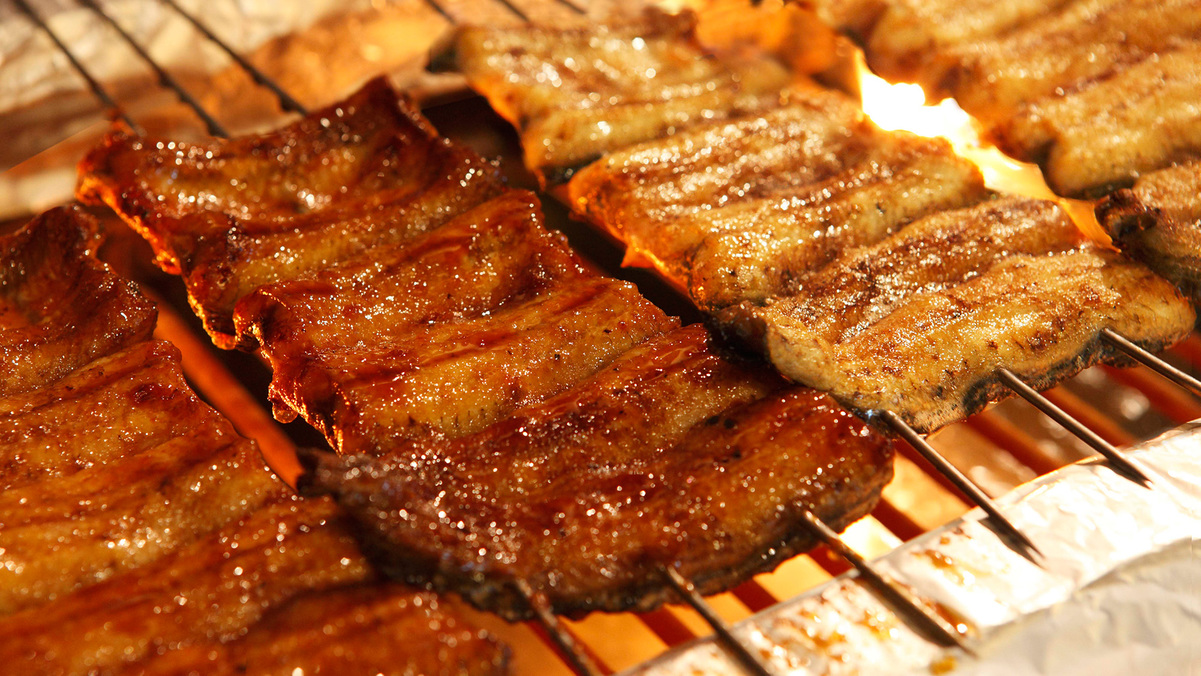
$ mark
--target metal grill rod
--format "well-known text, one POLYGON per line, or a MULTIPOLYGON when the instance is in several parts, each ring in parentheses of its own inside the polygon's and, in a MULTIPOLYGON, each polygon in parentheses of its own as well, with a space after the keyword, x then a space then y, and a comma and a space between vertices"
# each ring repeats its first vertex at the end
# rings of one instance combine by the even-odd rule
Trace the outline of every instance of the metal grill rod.
POLYGON ((77 0, 80 4, 92 10, 114 29, 155 72, 163 86, 171 89, 183 103, 189 106, 204 123, 211 136, 228 137, 228 132, 164 69, 159 65, 138 42, 93 0, 77 0))
POLYGON ((581 15, 587 15, 587 8, 580 6, 576 4, 570 0, 558 0, 558 2, 573 11, 581 15))
POLYGON ((526 581, 519 579, 514 582, 514 587, 527 604, 534 612, 539 623, 543 627, 554 642, 562 657, 579 676, 601 676, 602 673, 590 657, 577 646, 574 638, 568 633, 559 620, 550 610, 544 597, 535 593, 526 581))
POLYGON ((853 566, 859 573, 860 578, 874 595, 887 605, 926 640, 943 647, 957 647, 967 652, 972 652, 963 642, 961 636, 948 628, 939 620, 932 616, 878 571, 861 556, 838 537, 837 533, 809 510, 804 510, 802 514, 810 532, 825 545, 853 566))
POLYGON ((998 373, 1005 385, 1106 458, 1117 473, 1145 487, 1150 487, 1150 480, 1126 455, 1029 386, 1008 369, 1000 368, 998 373))
POLYGON ((216 35, 191 14, 184 9, 174 0, 160 0, 173 9, 209 40, 219 47, 258 84, 270 90, 277 98, 283 110, 304 115, 308 112, 304 106, 298 102, 278 85, 216 35))
POLYGON ((42 30, 43 30, 65 56, 75 71, 82 76, 93 93, 107 109, 114 112, 134 133, 140 136, 144 135, 144 131, 115 101, 101 84, 95 79, 49 26, 44 19, 33 10, 26 0, 14 0, 17 7, 22 12, 42 30))
POLYGON ((1139 346, 1124 336, 1109 328, 1101 330, 1101 337, 1128 356, 1159 374, 1170 381, 1197 396, 1201 396, 1201 381, 1179 369, 1139 346))
POLYGON ((714 631, 719 640, 726 646, 742 666, 753 676, 775 676, 774 672, 755 652, 753 648, 734 635, 731 628, 701 596, 690 581, 680 574, 676 568, 669 566, 663 568, 663 576, 681 598, 699 614, 714 631))
POLYGON ((454 17, 445 9, 441 5, 437 0, 424 0, 428 5, 445 19, 453 25, 457 22, 454 17))
POLYGON ((983 522, 993 530, 1007 546, 1033 563, 1040 566, 1041 551, 1007 519, 1002 515, 995 504, 976 484, 963 474, 934 448, 919 434, 892 411, 879 411, 878 415, 953 484, 986 513, 987 517, 983 522))
POLYGON ((512 13, 526 23, 530 23, 530 19, 528 15, 514 4, 511 0, 497 0, 503 5, 512 13))

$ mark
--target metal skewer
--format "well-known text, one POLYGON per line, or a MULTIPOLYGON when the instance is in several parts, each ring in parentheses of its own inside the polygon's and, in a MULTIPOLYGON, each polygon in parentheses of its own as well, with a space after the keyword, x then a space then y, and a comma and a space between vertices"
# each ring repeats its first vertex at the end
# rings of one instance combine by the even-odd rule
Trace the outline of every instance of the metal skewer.
POLYGON ((570 0, 558 0, 559 3, 565 6, 575 12, 581 15, 587 15, 587 9, 576 4, 570 0))
POLYGON ((163 86, 171 89, 181 101, 191 108, 194 112, 204 123, 211 136, 228 137, 228 132, 164 69, 160 66, 136 40, 109 15, 103 10, 95 0, 78 0, 80 4, 92 10, 114 29, 155 72, 163 86))
POLYGON ((104 87, 95 79, 42 18, 32 8, 25 0, 14 0, 17 7, 21 11, 42 30, 46 33, 68 60, 71 65, 83 78, 93 93, 109 111, 113 111, 137 136, 144 136, 144 129, 130 118, 112 98, 104 87))
POLYGON ((530 23, 530 19, 528 15, 514 4, 511 0, 497 0, 503 5, 512 13, 526 23, 530 23))
POLYGON ((1109 328, 1101 330, 1101 337, 1122 352, 1136 361, 1151 369, 1165 378, 1197 396, 1201 396, 1201 381, 1179 369, 1139 346, 1127 338, 1109 328))
POLYGON ((425 0, 426 4, 428 5, 445 19, 453 25, 457 22, 452 15, 445 9, 441 5, 437 0, 425 0))
POLYGON ((993 501, 973 482, 950 463, 919 434, 892 411, 880 411, 878 415, 968 498, 985 512, 988 517, 982 522, 992 529, 1007 546, 1033 563, 1041 567, 1039 560, 1042 556, 1042 552, 1006 518, 1002 515, 993 501))
POLYGON ((540 594, 536 594, 525 580, 519 579, 513 583, 516 590, 535 614, 537 620, 555 644, 563 658, 579 676, 602 676, 602 672, 590 657, 577 646, 574 638, 551 611, 545 597, 540 594))
POLYGON ((838 537, 837 533, 806 508, 802 514, 811 534, 854 567, 870 591, 888 606, 926 640, 943 647, 958 647, 968 652, 972 652, 963 642, 961 636, 947 627, 939 620, 932 616, 838 537))
POLYGON ((733 634, 731 628, 699 594, 692 583, 680 574, 676 567, 668 566, 663 569, 664 577, 682 599, 698 613, 710 626, 719 640, 725 645, 744 668, 755 676, 774 676, 774 672, 769 667, 754 651, 752 647, 745 644, 733 634))
POLYGON ((174 0, 161 0, 173 9, 208 39, 219 47, 258 84, 270 90, 277 98, 283 110, 297 113, 301 115, 307 115, 307 109, 252 64, 212 32, 196 18, 184 9, 174 0))
POLYGON ((998 374, 1005 385, 1106 458, 1117 473, 1145 487, 1150 487, 1150 480, 1126 455, 1029 386, 1007 369, 999 368, 998 374))

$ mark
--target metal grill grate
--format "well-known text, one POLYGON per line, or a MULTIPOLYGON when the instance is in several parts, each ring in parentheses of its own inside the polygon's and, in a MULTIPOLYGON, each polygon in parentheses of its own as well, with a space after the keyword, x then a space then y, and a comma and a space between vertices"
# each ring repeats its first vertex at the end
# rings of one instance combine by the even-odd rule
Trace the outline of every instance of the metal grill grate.
MULTIPOLYGON (((294 457, 295 446, 182 316, 163 299, 155 297, 162 311, 158 333, 183 351, 185 369, 202 394, 231 419, 242 433, 258 440, 266 453, 277 459, 294 457)), ((809 528, 823 546, 807 557, 834 576, 852 567, 859 571, 860 580, 919 634, 939 646, 967 648, 960 633, 912 599, 906 587, 887 578, 811 513, 805 513, 809 528)), ((962 472, 929 442, 890 411, 871 412, 906 441, 918 466, 914 470, 942 485, 947 493, 985 510, 987 524, 1008 547, 1037 564, 1041 556, 1038 547, 1002 516, 987 491, 962 472)), ((1116 445, 1130 440, 1107 426, 1107 417, 1066 393, 1041 395, 1003 368, 997 374, 1007 387, 1106 459, 1113 471, 1154 491, 1154 484, 1116 445)), ((1201 395, 1201 383, 1191 374, 1144 350, 1108 328, 1101 338, 1145 368, 1126 371, 1106 371, 1159 405, 1177 422, 1198 417, 1201 403, 1149 374, 1155 373, 1193 395, 1201 395)), ((553 616, 540 592, 522 581, 515 586, 537 616, 537 633, 557 649, 565 664, 580 675, 608 674, 613 671, 568 622, 553 616)), ((664 569, 664 581, 693 609, 749 673, 765 676, 772 673, 757 649, 733 634, 720 609, 703 599, 677 570, 664 569)), ((1006 450, 1038 475, 1064 464, 1048 457, 1031 437, 1003 419, 984 412, 963 424, 1006 450)), ((161 85, 172 92, 197 115, 212 136, 228 137, 226 129, 95 0, 76 0, 114 29, 154 71, 161 85)), ((229 46, 202 21, 172 0, 160 0, 226 53, 235 64, 275 96, 282 111, 305 114, 306 108, 229 46)), ((13 0, 16 6, 51 38, 101 102, 138 134, 143 134, 137 122, 129 117, 26 0, 13 0)), ((637 618, 668 646, 684 643, 699 633, 672 613, 662 609, 637 618)), ((885 499, 873 515, 893 534, 907 540, 931 527, 885 499)), ((752 580, 733 591, 735 598, 754 612, 778 603, 780 597, 752 580)), ((1201 340, 1194 336, 1175 352, 1194 367, 1201 364, 1201 340)), ((458 17, 439 0, 424 0, 427 5, 450 23, 459 23, 458 17)), ((493 0, 522 22, 531 20, 528 14, 510 0, 493 0)), ((587 15, 588 9, 568 0, 554 0, 575 14, 587 15)), ((276 467, 286 479, 295 479, 298 466, 276 467)))

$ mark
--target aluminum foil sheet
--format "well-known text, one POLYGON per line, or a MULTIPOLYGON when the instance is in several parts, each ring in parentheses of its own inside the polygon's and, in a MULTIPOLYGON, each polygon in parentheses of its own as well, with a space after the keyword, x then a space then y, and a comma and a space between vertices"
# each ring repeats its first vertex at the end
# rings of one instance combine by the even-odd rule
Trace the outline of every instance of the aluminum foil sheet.
MULTIPOLYGON (((1201 673, 1201 422, 1193 422, 1129 451, 1153 481, 1150 489, 1128 480, 1098 462, 1074 464, 1024 485, 997 501, 1003 512, 1046 555, 1041 568, 1010 550, 981 521, 980 509, 900 547, 875 562, 879 569, 964 632, 971 653, 957 649, 942 649, 922 639, 857 582, 853 572, 747 619, 734 628, 782 674, 961 674, 986 675, 1062 674, 1201 673)), ((712 637, 688 643, 626 673, 642 675, 744 673, 712 637)))

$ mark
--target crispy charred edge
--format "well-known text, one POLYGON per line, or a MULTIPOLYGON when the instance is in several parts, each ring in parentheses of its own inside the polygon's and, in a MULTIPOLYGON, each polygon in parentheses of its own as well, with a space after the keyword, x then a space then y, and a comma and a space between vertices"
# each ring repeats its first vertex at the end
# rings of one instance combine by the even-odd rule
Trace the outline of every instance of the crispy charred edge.
MULTIPOLYGON (((698 572, 685 571, 701 595, 721 593, 757 575, 774 569, 781 563, 819 544, 804 525, 801 509, 805 507, 838 532, 874 510, 884 487, 892 480, 894 448, 889 437, 883 434, 877 449, 880 461, 870 475, 856 475, 860 482, 840 481, 851 488, 823 490, 809 497, 807 505, 788 504, 785 513, 790 526, 780 541, 766 544, 754 555, 743 558, 739 565, 716 567, 698 572)), ((439 559, 401 549, 402 555, 388 537, 370 523, 356 518, 352 526, 365 555, 387 576, 417 587, 431 588, 441 593, 455 592, 478 609, 496 614, 511 622, 533 619, 534 611, 517 588, 515 579, 488 574, 448 571, 439 559)), ((593 611, 616 612, 647 612, 680 599, 661 577, 643 576, 637 583, 582 597, 550 594, 548 599, 554 613, 579 618, 593 611)), ((337 477, 372 471, 379 461, 367 456, 337 456, 326 451, 305 447, 298 454, 305 471, 297 481, 297 491, 308 498, 331 494, 348 512, 356 512, 355 504, 365 500, 351 492, 329 487, 327 481, 338 482, 337 477)))
MULTIPOLYGON (((142 153, 141 147, 157 141, 139 137, 118 121, 97 146, 79 162, 76 197, 85 204, 106 205, 151 244, 155 254, 155 262, 165 273, 183 276, 190 285, 192 277, 229 276, 228 261, 197 261, 207 237, 175 232, 188 219, 215 223, 205 231, 233 233, 239 224, 235 216, 221 212, 198 213, 178 219, 161 215, 155 205, 155 196, 138 189, 135 175, 145 162, 139 160, 132 173, 121 170, 116 164, 120 157, 142 153)), ((384 75, 369 81, 348 99, 333 103, 291 124, 266 134, 214 140, 192 146, 220 149, 252 142, 255 148, 311 134, 323 118, 335 117, 338 109, 349 106, 384 111, 407 122, 430 142, 447 150, 465 152, 479 167, 489 164, 474 153, 442 138, 407 95, 396 91, 384 75)), ((232 316, 206 307, 207 298, 198 298, 189 293, 189 304, 216 345, 224 349, 254 350, 256 346, 249 336, 237 334, 232 316)))
POLYGON ((1137 234, 1161 223, 1162 219, 1161 210, 1142 201, 1133 189, 1125 188, 1112 193, 1098 203, 1095 208, 1095 214, 1099 222, 1118 246, 1125 248, 1137 234))
MULTIPOLYGON (((57 378, 42 384, 47 385, 88 362, 150 338, 157 320, 157 308, 132 281, 122 278, 96 256, 104 238, 96 221, 78 206, 72 205, 49 210, 37 216, 16 232, 0 238, 0 297, 10 297, 22 315, 27 312, 20 297, 30 278, 46 270, 54 270, 56 277, 70 279, 71 290, 83 291, 85 303, 57 304, 50 317, 35 317, 31 323, 39 325, 39 334, 33 341, 25 341, 20 349, 28 351, 66 340, 76 341, 78 333, 96 329, 100 339, 84 346, 73 365, 64 365, 57 378), (123 323, 109 323, 119 313, 123 323)), ((44 297, 50 290, 33 288, 31 296, 44 297)), ((22 389, 8 389, 8 384, 0 384, 0 392, 17 393, 22 389)))

